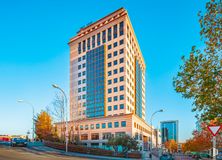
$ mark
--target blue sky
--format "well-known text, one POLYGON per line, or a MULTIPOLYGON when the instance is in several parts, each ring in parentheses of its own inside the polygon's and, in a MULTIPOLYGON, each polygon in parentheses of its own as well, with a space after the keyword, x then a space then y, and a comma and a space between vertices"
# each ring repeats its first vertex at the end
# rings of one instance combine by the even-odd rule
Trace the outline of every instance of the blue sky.
POLYGON ((50 104, 55 94, 55 90, 50 85, 55 82, 65 89, 68 94, 69 90, 69 48, 67 43, 71 37, 73 37, 80 27, 90 22, 99 19, 121 7, 125 7, 128 11, 130 17, 138 40, 147 65, 146 78, 146 93, 147 121, 149 121, 151 113, 160 108, 164 108, 166 112, 156 115, 153 125, 157 126, 158 122, 164 120, 179 120, 179 139, 183 141, 191 136, 191 132, 195 127, 195 122, 194 113, 191 112, 192 102, 183 98, 173 90, 172 79, 176 74, 181 63, 180 57, 188 54, 193 45, 201 46, 199 34, 200 29, 197 14, 199 10, 204 10, 205 6, 206 0, 198 1, 188 0, 184 1, 172 0, 167 1, 163 0, 156 1, 150 0, 139 0, 135 1, 131 0, 87 0, 83 1, 63 0, 24 0, 18 1, 14 0, 0 1, 0 109, 0 134, 25 134, 32 126, 31 116, 32 111, 30 106, 17 103, 17 99, 24 99, 33 103, 37 112, 39 112, 50 104))

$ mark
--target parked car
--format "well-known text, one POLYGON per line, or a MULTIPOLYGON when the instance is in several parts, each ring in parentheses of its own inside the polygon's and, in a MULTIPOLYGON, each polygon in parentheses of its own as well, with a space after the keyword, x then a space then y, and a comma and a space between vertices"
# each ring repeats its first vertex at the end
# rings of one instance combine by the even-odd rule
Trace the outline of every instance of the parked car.
POLYGON ((13 147, 17 146, 21 146, 26 147, 27 145, 27 140, 22 138, 15 138, 11 139, 11 146, 13 147))
POLYGON ((169 154, 165 153, 160 157, 160 160, 174 160, 173 156, 171 155, 173 154, 169 154))
POLYGON ((222 160, 222 153, 220 153, 216 156, 216 160, 222 160))

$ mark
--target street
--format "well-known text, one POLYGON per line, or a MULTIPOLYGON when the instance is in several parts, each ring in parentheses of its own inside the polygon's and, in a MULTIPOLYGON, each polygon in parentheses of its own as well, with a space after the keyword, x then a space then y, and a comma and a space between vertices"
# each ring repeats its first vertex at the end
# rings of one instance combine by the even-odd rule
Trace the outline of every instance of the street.
POLYGON ((27 148, 19 147, 13 147, 13 148, 9 146, 0 146, 0 160, 89 160, 89 158, 72 157, 60 155, 56 155, 48 154, 41 152, 31 150, 27 148))

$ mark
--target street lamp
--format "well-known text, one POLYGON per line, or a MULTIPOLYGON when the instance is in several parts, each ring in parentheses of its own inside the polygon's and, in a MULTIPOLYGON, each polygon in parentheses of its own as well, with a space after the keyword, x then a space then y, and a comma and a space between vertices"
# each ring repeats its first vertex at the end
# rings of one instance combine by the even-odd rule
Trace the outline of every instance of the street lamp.
POLYGON ((34 122, 35 124, 34 115, 34 108, 33 104, 28 101, 26 101, 22 99, 21 99, 16 102, 21 103, 25 103, 31 106, 33 111, 33 119, 32 117, 33 121, 32 134, 32 139, 34 142, 34 122))
POLYGON ((56 84, 52 84, 52 87, 61 91, 65 99, 65 102, 63 108, 66 108, 66 129, 65 133, 66 141, 66 152, 68 152, 68 112, 67 101, 67 97, 64 90, 57 85, 56 84))
POLYGON ((154 115, 160 112, 163 112, 165 110, 161 109, 156 111, 151 115, 150 123, 151 121, 151 150, 152 152, 153 144, 152 142, 153 138, 153 130, 152 123, 154 115))

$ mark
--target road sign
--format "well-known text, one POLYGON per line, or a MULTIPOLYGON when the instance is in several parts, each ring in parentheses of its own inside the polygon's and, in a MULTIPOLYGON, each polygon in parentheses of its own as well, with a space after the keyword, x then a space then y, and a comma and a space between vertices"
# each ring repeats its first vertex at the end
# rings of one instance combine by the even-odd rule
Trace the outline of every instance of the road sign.
POLYGON ((221 128, 221 126, 209 126, 207 127, 214 137, 215 136, 216 136, 219 131, 221 128))

